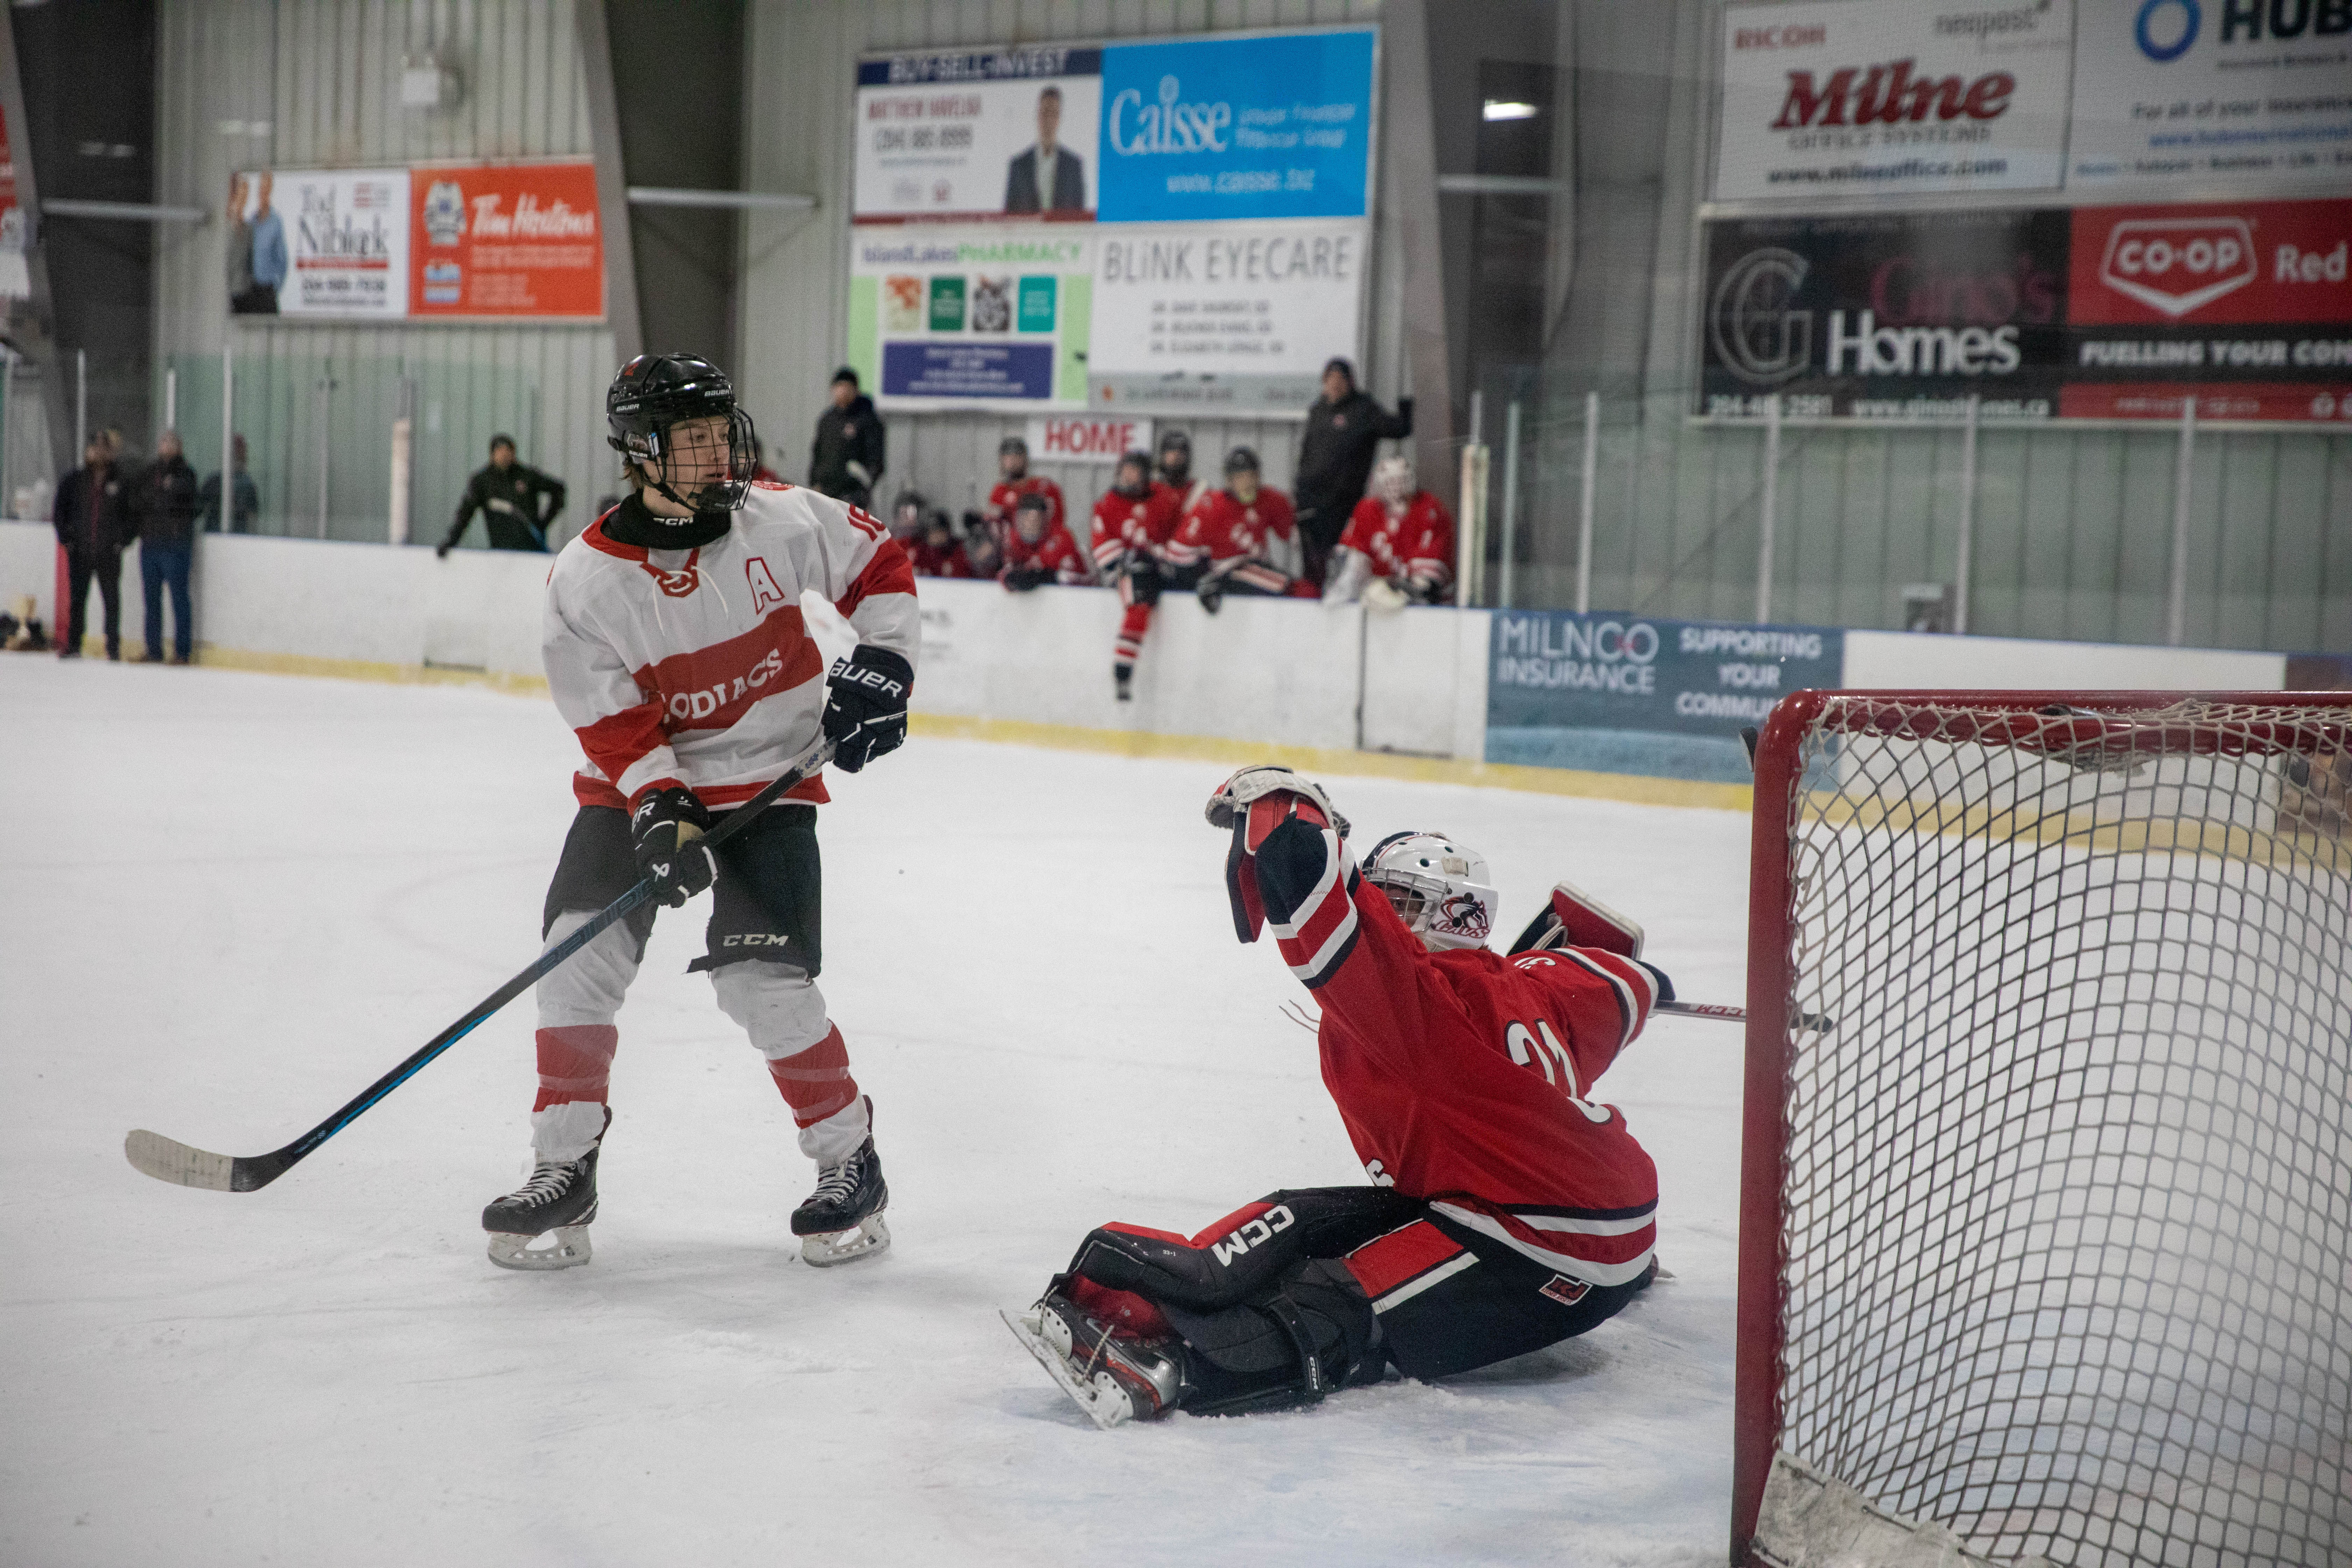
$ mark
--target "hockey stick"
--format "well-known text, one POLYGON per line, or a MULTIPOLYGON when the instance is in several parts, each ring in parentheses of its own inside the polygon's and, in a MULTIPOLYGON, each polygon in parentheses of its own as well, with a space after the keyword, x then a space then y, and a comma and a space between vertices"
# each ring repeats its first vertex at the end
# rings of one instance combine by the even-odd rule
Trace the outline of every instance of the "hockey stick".
MULTIPOLYGON (((204 1151, 142 1129, 127 1134, 125 1154, 134 1168, 156 1179, 187 1186, 228 1192, 255 1192, 278 1178, 609 927, 645 905, 655 895, 656 882, 650 877, 640 881, 324 1121, 278 1150, 257 1156, 228 1156, 204 1151)), ((814 752, 724 818, 703 840, 715 848, 790 789, 819 772, 834 753, 833 742, 821 742, 814 752)))
MULTIPOLYGON (((1745 1024, 1748 1016, 1746 1008, 1724 1005, 1675 1002, 1658 1002, 1653 1008, 1653 1013, 1706 1018, 1745 1024)), ((1801 1027, 1813 1032, 1828 1033, 1834 1027, 1834 1020, 1824 1015, 1799 1014, 1798 1022, 1801 1027)))

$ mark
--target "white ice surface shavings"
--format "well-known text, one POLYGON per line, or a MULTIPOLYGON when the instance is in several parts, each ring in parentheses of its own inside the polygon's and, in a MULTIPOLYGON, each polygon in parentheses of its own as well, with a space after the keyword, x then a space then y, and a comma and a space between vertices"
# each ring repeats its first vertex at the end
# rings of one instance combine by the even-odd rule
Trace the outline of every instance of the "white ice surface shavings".
MULTIPOLYGON (((784 1217, 812 1181, 768 1076, 687 965, 701 916, 665 914, 622 1024, 593 1264, 553 1276, 502 1273, 484 1259, 480 1205, 513 1185, 534 1081, 528 999, 510 1007, 266 1192, 238 1195, 168 1187, 129 1168, 121 1140, 135 1125, 224 1152, 261 1152, 311 1124, 528 961, 570 802, 573 743, 546 703, 490 693, 0 658, 0 1563, 1539 1563, 1711 1565, 1722 1560, 1727 1511, 1739 1031, 1701 1020, 1661 1023, 1602 1083, 1662 1168, 1661 1252, 1678 1278, 1588 1338, 1436 1387, 1391 1383, 1307 1413, 1095 1431, 1006 1335, 994 1310, 1025 1304, 1091 1225, 1116 1218, 1191 1231, 1270 1189, 1361 1181, 1304 1035, 1276 1010, 1298 994, 1275 952, 1234 943, 1221 883, 1223 844, 1198 812, 1224 769, 925 740, 835 787, 825 816, 827 992, 877 1114, 897 1243, 886 1258, 821 1274, 795 1262, 784 1217)), ((1344 777, 1329 783, 1363 835, 1437 827, 1479 847, 1494 866, 1510 932, 1563 875, 1640 919, 1686 996, 1740 1000, 1747 822, 1738 816, 1344 777)))

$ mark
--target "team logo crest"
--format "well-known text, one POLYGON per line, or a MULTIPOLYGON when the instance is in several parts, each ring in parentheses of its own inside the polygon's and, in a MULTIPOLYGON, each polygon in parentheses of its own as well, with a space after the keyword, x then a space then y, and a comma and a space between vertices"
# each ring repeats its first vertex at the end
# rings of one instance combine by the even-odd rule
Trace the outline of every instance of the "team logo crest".
POLYGON ((1554 1274, 1549 1281, 1538 1289, 1540 1294, 1564 1306, 1572 1306, 1582 1300, 1589 1291, 1590 1286, 1584 1282, 1573 1280, 1563 1275, 1554 1274))
POLYGON ((667 596, 677 598, 689 597, 696 590, 699 582, 699 573, 690 561, 686 567, 677 571, 665 572, 647 562, 641 566, 655 581, 660 592, 667 596))
POLYGON ((465 204, 461 186, 454 181, 435 182, 429 188, 422 209, 422 219, 431 245, 450 246, 457 243, 465 229, 465 204))
POLYGON ((1483 941, 1490 935, 1490 919, 1484 900, 1470 893, 1459 893, 1447 898, 1439 907, 1437 916, 1448 932, 1483 941))

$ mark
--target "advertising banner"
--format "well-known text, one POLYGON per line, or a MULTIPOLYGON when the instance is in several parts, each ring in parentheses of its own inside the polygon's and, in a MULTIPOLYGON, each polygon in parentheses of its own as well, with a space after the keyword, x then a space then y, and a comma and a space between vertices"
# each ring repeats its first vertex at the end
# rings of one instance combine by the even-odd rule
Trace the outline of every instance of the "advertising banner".
POLYGON ((1702 293, 1700 413, 1752 417, 1776 392, 1787 416, 1903 419, 1955 417, 1972 394, 1984 418, 2179 417, 2184 396, 2198 396, 2200 418, 2352 420, 2352 200, 1727 219, 1706 225, 1707 284, 1702 293))
POLYGON ((1098 243, 1092 227, 929 225, 853 228, 848 361, 880 397, 887 399, 992 399, 1085 407, 1091 289, 1098 243))
POLYGON ((1098 48, 1036 46, 894 56, 861 62, 858 70, 853 219, 857 223, 1016 219, 1089 220, 1095 214, 1102 52, 1098 48))
POLYGON ((2056 188, 2063 176, 2074 27, 2071 0, 2038 0, 1998 9, 1951 4, 1854 4, 1850 0, 1808 0, 1792 5, 1727 6, 1723 13, 1721 100, 1715 186, 1717 200, 1738 200, 2056 188))
POLYGON ((1078 408, 1129 405, 1296 413, 1312 401, 1325 360, 1359 354, 1370 207, 1376 28, 1358 27, 1215 38, 893 54, 858 65, 849 358, 887 402, 988 399, 1078 408))
POLYGON ((418 169, 412 176, 418 196, 411 243, 410 311, 416 316, 511 317, 595 319, 603 317, 604 269, 593 163, 418 169))
POLYGON ((1137 417, 1040 416, 1028 419, 1025 438, 1032 461, 1045 462, 1113 464, 1127 452, 1134 450, 1150 451, 1154 421, 1137 417))
POLYGON ((1099 406, 1141 401, 1207 408, 1295 410, 1314 402, 1322 366, 1333 356, 1353 354, 1370 236, 1361 219, 1333 222, 1122 226, 1099 233, 1088 373, 1091 403, 1099 406))
POLYGON ((226 284, 232 314, 393 322, 420 317, 600 319, 604 313, 604 258, 593 164, 583 163, 352 171, 259 170, 231 176, 226 284))
POLYGON ((2328 0, 2078 0, 2068 184, 2073 189, 2190 183, 2221 188, 2321 186, 2341 189, 2352 183, 2352 3, 2328 0))
POLYGON ((1368 28, 1274 37, 1122 45, 1102 50, 1102 219, 1108 223, 1365 216, 1368 213, 1375 33, 1368 28))
POLYGON ((1779 698, 1800 689, 1838 687, 1843 681, 1843 632, 1838 629, 1684 622, 1609 614, 1498 611, 1491 620, 1487 761, 1746 784, 1750 774, 1739 730, 1764 724, 1779 698))
POLYGON ((407 314, 411 228, 409 173, 406 169, 256 171, 243 174, 232 188, 226 265, 230 310, 235 314, 399 321, 407 314))

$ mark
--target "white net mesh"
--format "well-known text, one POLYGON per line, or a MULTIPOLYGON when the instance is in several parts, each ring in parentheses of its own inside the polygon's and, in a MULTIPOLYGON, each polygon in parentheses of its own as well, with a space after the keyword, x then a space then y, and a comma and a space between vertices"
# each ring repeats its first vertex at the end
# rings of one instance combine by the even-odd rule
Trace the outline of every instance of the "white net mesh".
POLYGON ((1790 806, 1790 1009, 1833 1017, 1829 1034, 1790 1032, 1785 1110, 1780 1447, 1888 1511, 1948 1527, 1978 1553, 2082 1565, 2352 1564, 2352 845, 2343 835, 2347 709, 2291 704, 2043 712, 1834 697, 1803 740, 1790 806))

